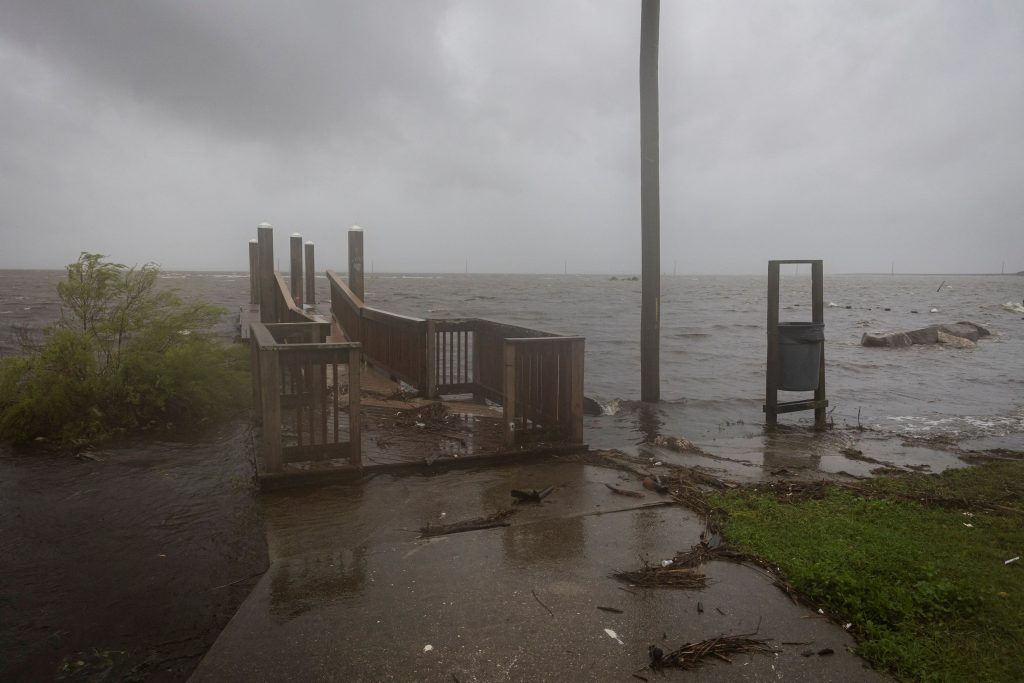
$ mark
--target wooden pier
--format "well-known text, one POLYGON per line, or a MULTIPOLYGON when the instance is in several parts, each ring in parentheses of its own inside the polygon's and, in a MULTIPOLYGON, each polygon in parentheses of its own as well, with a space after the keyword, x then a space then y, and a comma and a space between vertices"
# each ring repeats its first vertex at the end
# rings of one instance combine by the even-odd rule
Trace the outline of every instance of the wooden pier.
POLYGON ((328 270, 331 295, 328 308, 318 309, 295 301, 304 283, 306 301, 314 301, 310 276, 303 277, 301 255, 304 249, 306 265, 313 266, 313 244, 293 234, 290 280, 273 271, 273 234, 270 225, 259 225, 259 239, 250 241, 251 297, 239 310, 240 334, 252 347, 254 408, 259 431, 256 447, 258 477, 263 488, 355 478, 371 472, 461 466, 583 449, 583 393, 584 339, 478 319, 420 319, 373 308, 364 303, 362 229, 349 231, 349 281, 328 270))

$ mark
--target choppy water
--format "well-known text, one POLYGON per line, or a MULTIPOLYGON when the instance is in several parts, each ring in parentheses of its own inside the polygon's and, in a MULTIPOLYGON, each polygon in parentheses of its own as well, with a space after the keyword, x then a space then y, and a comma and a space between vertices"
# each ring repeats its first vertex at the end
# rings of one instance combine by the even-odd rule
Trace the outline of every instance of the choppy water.
MULTIPOLYGON (((46 679, 87 652, 113 652, 115 674, 182 681, 251 586, 247 578, 265 566, 259 499, 250 480, 252 469, 245 425, 234 424, 202 442, 180 445, 140 441, 96 452, 100 462, 78 461, 66 456, 20 454, 0 446, 0 571, 0 678, 46 679)), ((869 471, 871 467, 836 454, 849 433, 816 434, 804 429, 763 432, 766 277, 664 277, 662 285, 662 402, 652 407, 638 403, 640 283, 595 276, 461 275, 370 276, 366 301, 380 308, 421 317, 476 316, 587 337, 586 393, 602 402, 608 415, 586 418, 586 439, 592 446, 630 449, 657 433, 685 436, 716 455, 735 458, 746 477, 788 469, 869 471)), ((826 276, 826 332, 827 386, 836 426, 862 424, 884 433, 952 439, 961 443, 1024 449, 1024 311, 1016 306, 1024 294, 1024 278, 965 276, 849 276, 826 276), (863 331, 908 329, 963 319, 987 326, 994 335, 969 351, 940 346, 880 350, 858 345, 863 331)), ((0 355, 19 351, 19 329, 33 335, 60 316, 55 289, 62 272, 0 271, 0 355)), ((248 300, 248 275, 241 273, 167 273, 163 283, 232 311, 248 300)), ((809 276, 783 278, 782 321, 810 319, 809 276)), ((899 445, 898 459, 939 469, 957 464, 953 454, 899 445)), ((314 507, 289 496, 289 514, 306 524, 314 507)), ((233 337, 236 317, 232 313, 220 324, 219 332, 233 337)), ((810 413, 782 416, 784 423, 810 424, 810 413)), ((320 277, 320 298, 328 301, 327 281, 320 277)))
MULTIPOLYGON (((1024 296, 1024 278, 1015 276, 869 275, 825 276, 826 326, 827 391, 835 424, 861 424, 889 432, 960 439, 991 436, 1024 442, 1024 319, 1016 307, 1024 296), (885 349, 860 347, 859 338, 866 331, 913 329, 934 323, 964 320, 981 323, 994 333, 971 351, 938 346, 885 349)), ((369 275, 366 302, 384 309, 419 317, 478 316, 587 337, 586 392, 606 406, 610 416, 588 420, 588 442, 606 447, 635 443, 644 430, 638 425, 640 283, 598 275, 369 275)), ((766 290, 765 276, 665 276, 662 281, 662 399, 653 417, 663 431, 699 440, 723 435, 742 436, 760 433, 764 397, 766 290)), ((54 286, 61 272, 0 271, 0 354, 14 351, 17 326, 41 327, 59 315, 54 286)), ((233 311, 248 298, 248 276, 243 273, 167 273, 164 281, 188 296, 199 297, 233 311)), ((810 320, 810 275, 783 274, 781 320, 810 320)), ((811 413, 784 416, 785 422, 808 423, 811 413)), ((329 295, 325 278, 319 278, 319 297, 325 302, 329 295)), ((228 315, 221 330, 229 335, 234 318, 228 315)))

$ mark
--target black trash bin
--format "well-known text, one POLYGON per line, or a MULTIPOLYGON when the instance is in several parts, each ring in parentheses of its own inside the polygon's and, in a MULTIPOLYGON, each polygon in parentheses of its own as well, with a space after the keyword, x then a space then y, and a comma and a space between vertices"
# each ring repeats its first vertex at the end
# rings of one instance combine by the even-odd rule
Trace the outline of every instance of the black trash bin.
POLYGON ((811 322, 782 322, 778 324, 779 340, 779 366, 778 389, 786 391, 810 391, 818 389, 819 368, 824 339, 824 324, 811 322))

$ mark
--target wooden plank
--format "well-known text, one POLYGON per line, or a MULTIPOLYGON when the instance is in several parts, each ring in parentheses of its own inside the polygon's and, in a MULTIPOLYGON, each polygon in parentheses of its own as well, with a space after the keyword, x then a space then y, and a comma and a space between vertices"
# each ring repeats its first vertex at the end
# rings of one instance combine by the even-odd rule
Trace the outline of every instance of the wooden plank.
MULTIPOLYGON (((820 430, 826 428, 826 409, 827 405, 825 387, 825 355, 824 342, 822 342, 819 359, 818 382, 814 395, 817 405, 815 409, 815 427, 820 430)), ((812 296, 813 322, 824 324, 823 266, 822 260, 817 260, 812 263, 812 296)))
POLYGON ((769 264, 767 300, 767 352, 766 375, 766 423, 769 428, 775 427, 777 423, 778 383, 779 362, 778 349, 779 343, 778 334, 779 312, 780 262, 772 259, 769 264))
MULTIPOLYGON (((814 410, 825 409, 828 405, 828 400, 805 399, 777 403, 772 409, 779 414, 815 409, 814 410)), ((766 403, 762 408, 765 413, 769 412, 769 407, 766 403)))
POLYGON ((290 463, 347 458, 351 461, 352 455, 351 443, 345 442, 340 443, 293 446, 283 448, 282 459, 284 463, 290 463))
POLYGON ((502 385, 504 426, 506 443, 510 445, 514 444, 516 439, 516 353, 515 344, 505 340, 503 347, 503 381, 502 385))
POLYGON ((361 376, 361 350, 357 348, 350 351, 348 362, 349 386, 349 441, 351 445, 350 454, 351 465, 358 467, 362 466, 361 457, 361 408, 360 404, 361 388, 360 382, 361 376))
POLYGON ((569 441, 573 443, 583 443, 583 413, 585 344, 583 338, 572 342, 571 351, 569 384, 570 400, 570 419, 569 441))
POLYGON ((263 460, 269 472, 279 472, 282 466, 281 453, 281 440, 280 369, 277 352, 260 350, 260 371, 262 391, 261 403, 262 413, 262 442, 263 460))

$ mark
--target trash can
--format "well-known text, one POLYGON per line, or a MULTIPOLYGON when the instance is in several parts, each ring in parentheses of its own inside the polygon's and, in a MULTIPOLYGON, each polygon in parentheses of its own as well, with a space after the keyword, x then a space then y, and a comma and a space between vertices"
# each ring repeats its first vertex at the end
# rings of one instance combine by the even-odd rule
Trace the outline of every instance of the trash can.
POLYGON ((818 389, 819 369, 824 338, 824 324, 811 322, 782 322, 778 324, 779 340, 779 366, 778 389, 786 391, 810 391, 818 389))

